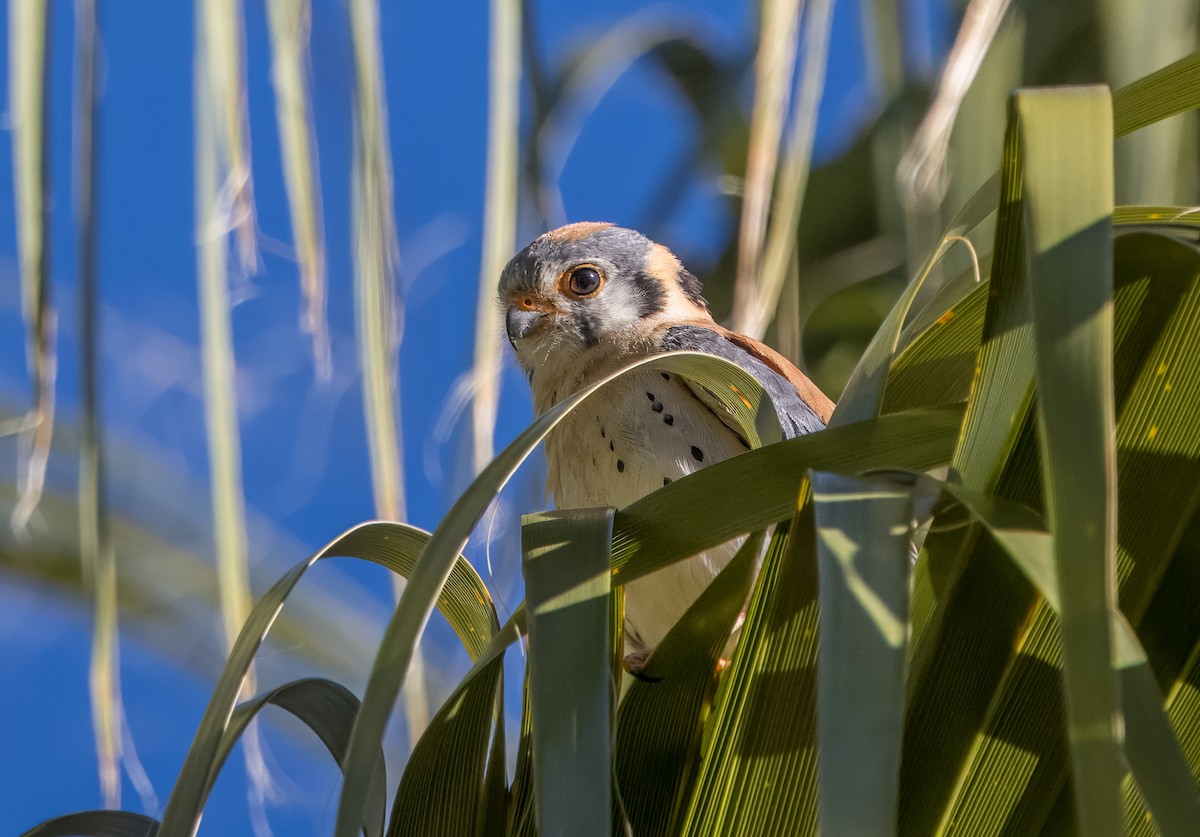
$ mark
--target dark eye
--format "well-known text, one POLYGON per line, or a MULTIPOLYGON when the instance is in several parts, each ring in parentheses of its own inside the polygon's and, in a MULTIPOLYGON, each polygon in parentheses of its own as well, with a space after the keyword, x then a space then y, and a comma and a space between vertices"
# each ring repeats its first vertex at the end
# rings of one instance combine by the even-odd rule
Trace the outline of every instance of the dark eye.
POLYGON ((574 268, 569 275, 567 285, 570 292, 577 296, 587 296, 595 293, 600 287, 602 283, 602 277, 599 271, 594 267, 585 265, 574 268))

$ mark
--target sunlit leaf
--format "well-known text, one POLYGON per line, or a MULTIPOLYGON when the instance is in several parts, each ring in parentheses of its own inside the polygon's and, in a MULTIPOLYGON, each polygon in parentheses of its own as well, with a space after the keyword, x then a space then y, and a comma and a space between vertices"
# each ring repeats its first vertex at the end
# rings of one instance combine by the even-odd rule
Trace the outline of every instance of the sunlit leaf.
POLYGON ((1121 707, 1116 676, 1108 666, 1113 657, 1108 623, 1116 605, 1116 465, 1113 363, 1111 217, 1113 198, 1110 96, 1104 87, 1019 92, 1014 96, 1024 182, 1024 223, 1033 314, 1040 437, 1047 519, 1055 535, 1056 567, 1061 583, 1060 627, 1064 662, 1064 688, 1076 803, 1081 827, 1089 834, 1116 834, 1119 826, 1119 789, 1123 772, 1121 707), (1075 130, 1094 138, 1084 149, 1072 137, 1075 130))
POLYGON ((778 833, 796 835, 815 834, 817 766, 815 717, 817 633, 817 587, 814 532, 806 482, 803 488, 805 504, 788 526, 788 537, 774 539, 760 570, 732 660, 720 680, 711 715, 706 725, 697 776, 678 831, 687 835, 778 833))
MULTIPOLYGON (((214 759, 205 796, 210 791, 224 762, 248 726, 265 707, 274 705, 292 714, 316 734, 336 762, 341 764, 359 702, 344 686, 324 678, 309 678, 284 684, 238 706, 230 719, 214 759)), ((372 777, 368 810, 363 826, 366 837, 381 837, 383 830, 386 780, 384 774, 383 754, 381 750, 377 758, 378 772, 372 777)))
POLYGON ((881 480, 868 480, 827 473, 811 474, 820 601, 817 679, 817 721, 820 816, 821 829, 828 834, 882 834, 895 831, 905 697, 904 677, 910 566, 909 539, 913 503, 910 492, 881 480))
POLYGON ((502 743, 503 718, 498 689, 502 687, 503 659, 498 657, 482 667, 476 676, 462 682, 434 716, 412 750, 396 793, 388 823, 388 835, 417 834, 477 834, 488 800, 484 794, 490 785, 485 773, 489 766, 489 758, 499 758, 499 769, 504 770, 503 748, 493 753, 490 748, 497 736, 502 743))
POLYGON ((534 797, 539 831, 547 834, 610 835, 612 798, 611 721, 615 689, 612 684, 609 618, 611 536, 613 508, 551 512, 527 516, 522 524, 523 570, 529 614, 529 681, 532 734, 534 797))
MULTIPOLYGON (((1163 699, 1137 637, 1122 615, 1109 614, 1114 640, 1114 666, 1120 674, 1127 731, 1126 751, 1139 783, 1153 807, 1155 820, 1165 834, 1186 834, 1200 818, 1200 793, 1180 749, 1180 744, 1162 708, 1163 699)), ((994 497, 988 497, 954 486, 943 487, 967 506, 1055 611, 1060 609, 1062 588, 1055 561, 1054 537, 1043 530, 1043 521, 1028 510, 994 497)))
MULTIPOLYGON (((420 530, 402 524, 378 522, 365 524, 349 531, 287 573, 257 602, 240 633, 203 716, 163 815, 163 828, 170 833, 192 833, 200 820, 202 797, 243 680, 255 654, 295 585, 310 567, 318 561, 331 556, 355 557, 377 563, 405 576, 411 575, 429 536, 420 530)), ((461 556, 455 555, 437 602, 469 651, 479 651, 495 631, 495 615, 477 574, 461 556)), ((367 762, 361 790, 363 805, 367 803, 377 759, 367 762)))
POLYGON ((754 566, 762 547, 762 536, 748 538, 735 556, 670 630, 622 700, 617 717, 615 769, 619 797, 617 811, 624 818, 617 821, 615 834, 623 833, 625 821, 636 835, 665 835, 674 833, 673 825, 694 777, 702 727, 710 708, 720 666, 718 662, 752 585, 754 566))

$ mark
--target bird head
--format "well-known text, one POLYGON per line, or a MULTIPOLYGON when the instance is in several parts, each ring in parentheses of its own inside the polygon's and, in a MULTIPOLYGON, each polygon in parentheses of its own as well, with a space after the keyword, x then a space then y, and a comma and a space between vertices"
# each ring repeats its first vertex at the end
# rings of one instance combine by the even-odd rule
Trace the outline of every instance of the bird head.
POLYGON ((500 301, 506 310, 506 332, 523 368, 532 376, 535 367, 582 357, 591 352, 628 354, 661 323, 711 319, 697 279, 683 267, 674 254, 635 231, 604 223, 577 223, 543 234, 515 256, 504 269, 499 284, 500 301))

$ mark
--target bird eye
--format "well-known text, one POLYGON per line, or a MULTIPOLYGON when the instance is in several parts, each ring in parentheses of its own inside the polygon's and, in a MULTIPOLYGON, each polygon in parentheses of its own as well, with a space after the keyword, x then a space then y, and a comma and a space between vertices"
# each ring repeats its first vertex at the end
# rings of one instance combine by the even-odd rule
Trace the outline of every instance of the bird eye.
POLYGON ((567 290, 572 294, 579 297, 589 296, 597 292, 603 283, 603 278, 601 274, 595 267, 588 265, 582 265, 572 269, 567 277, 567 290))

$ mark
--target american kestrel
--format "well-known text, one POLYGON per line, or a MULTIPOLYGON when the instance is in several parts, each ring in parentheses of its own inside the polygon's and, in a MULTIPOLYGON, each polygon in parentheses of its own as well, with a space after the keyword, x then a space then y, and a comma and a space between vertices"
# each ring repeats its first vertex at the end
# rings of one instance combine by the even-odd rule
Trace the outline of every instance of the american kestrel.
MULTIPOLYGON (((773 399, 785 439, 824 428, 834 405, 812 382, 781 355, 759 342, 721 327, 711 317, 699 282, 668 249, 636 232, 605 223, 577 223, 543 234, 514 257, 502 272, 498 290, 506 312, 506 333, 530 382, 536 412, 543 412, 564 398, 635 359, 672 350, 695 350, 729 359, 755 378, 773 399)), ((687 474, 745 451, 748 447, 733 419, 710 393, 675 375, 650 369, 634 371, 607 386, 569 415, 546 439, 547 490, 559 508, 623 507, 687 474)), ((626 589, 626 652, 636 669, 737 550, 736 540, 632 582, 626 589)))

